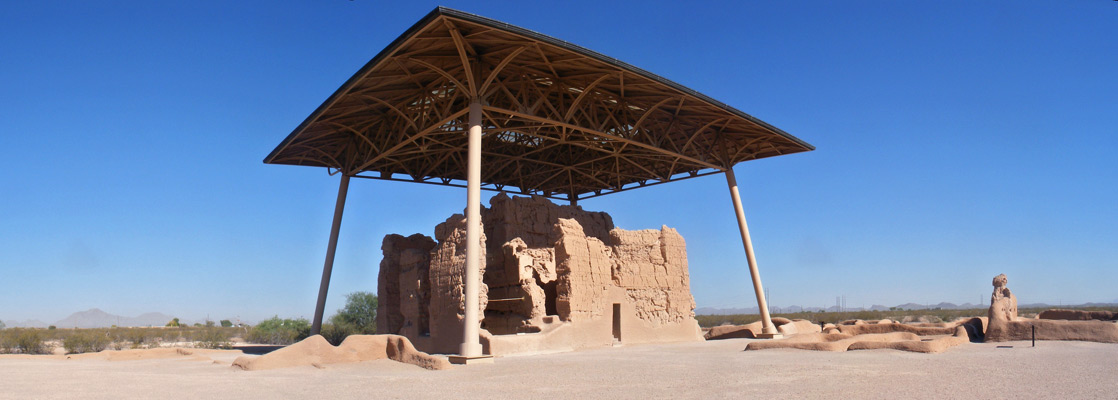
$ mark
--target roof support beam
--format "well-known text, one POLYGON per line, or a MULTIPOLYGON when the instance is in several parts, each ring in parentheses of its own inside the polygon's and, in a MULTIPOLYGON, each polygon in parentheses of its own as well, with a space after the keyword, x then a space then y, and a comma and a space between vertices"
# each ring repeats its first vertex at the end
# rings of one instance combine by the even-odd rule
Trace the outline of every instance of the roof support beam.
POLYGON ((487 78, 480 88, 479 93, 484 96, 486 93, 490 85, 502 70, 514 59, 521 53, 527 49, 527 47, 520 47, 504 58, 489 74, 487 78))
POLYGON ((467 195, 466 259, 463 300, 465 309, 463 339, 458 357, 451 357, 450 362, 464 364, 473 360, 487 358, 483 356, 480 340, 480 300, 479 296, 481 280, 479 265, 482 257, 480 240, 481 236, 480 189, 481 183, 482 107, 480 99, 476 97, 470 101, 469 112, 467 195))
POLYGON ((350 176, 343 173, 341 179, 334 212, 327 252, 324 264, 316 307, 311 329, 311 335, 315 335, 321 332, 322 319, 324 312, 325 303, 330 282, 342 217, 347 194, 350 176))
POLYGON ((739 228, 755 293, 762 319, 763 328, 760 338, 780 338, 779 334, 771 320, 760 277, 747 224, 745 217, 735 176, 732 168, 727 168, 725 173, 739 228))
POLYGON ((522 118, 566 128, 594 135, 604 139, 608 137, 608 140, 626 143, 658 153, 685 160, 705 167, 720 170, 725 168, 715 164, 700 160, 692 157, 651 145, 619 136, 580 126, 539 117, 533 115, 500 108, 486 106, 485 110, 508 114, 522 118))
POLYGON ((382 159, 391 155, 398 150, 420 138, 429 134, 467 113, 467 109, 451 114, 451 115, 400 142, 357 167, 352 171, 355 173, 362 171, 382 159))
POLYGON ((474 73, 471 66, 470 57, 467 50, 468 45, 458 29, 448 20, 444 20, 449 28, 452 37, 459 54, 464 72, 466 76, 469 87, 468 88, 471 98, 479 96, 479 87, 475 81, 474 73))

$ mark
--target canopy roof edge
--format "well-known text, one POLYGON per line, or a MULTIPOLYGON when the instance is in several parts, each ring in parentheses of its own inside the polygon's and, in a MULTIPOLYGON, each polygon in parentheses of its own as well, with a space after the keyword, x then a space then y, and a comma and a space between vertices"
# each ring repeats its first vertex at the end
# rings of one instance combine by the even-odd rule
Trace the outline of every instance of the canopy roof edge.
MULTIPOLYGON (((449 153, 464 150, 452 135, 461 130, 461 112, 431 115, 430 108, 460 106, 466 89, 477 90, 469 67, 483 56, 515 58, 521 53, 505 54, 511 46, 536 46, 539 57, 516 66, 534 78, 514 82, 545 85, 532 89, 558 105, 540 115, 523 110, 527 102, 505 89, 505 104, 486 108, 485 136, 499 153, 485 156, 502 168, 517 167, 512 176, 482 176, 487 185, 519 187, 521 193, 566 194, 568 198, 588 198, 654 184, 723 171, 742 161, 814 150, 814 146, 747 113, 670 80, 614 58, 562 40, 507 23, 440 6, 415 23, 350 77, 262 160, 266 163, 333 167, 353 176, 363 172, 410 175, 410 179, 389 179, 427 183, 459 181, 460 156, 449 153), (609 73, 596 80, 558 73, 551 78, 539 74, 544 63, 552 71, 578 64, 597 74, 613 69, 620 79, 620 96, 616 92, 617 83, 604 90, 609 73), (391 119, 395 127, 384 129, 371 141, 363 130, 376 123, 375 118, 391 119), (466 54, 475 50, 467 40, 499 49, 491 54, 466 54), (463 61, 457 68, 449 62, 453 44, 463 61), (394 86, 381 82, 405 74, 412 78, 394 86), (425 78, 415 79, 416 64, 429 67, 425 78), (669 109, 688 121, 676 124, 675 117, 664 116, 669 109), (531 179, 514 182, 516 174, 529 174, 531 179), (348 122, 355 114, 363 119, 361 125, 348 122), (411 114, 412 109, 427 108, 423 115, 411 114), (635 93, 626 98, 627 81, 635 93), (586 94, 597 98, 579 103, 586 94), (354 108, 367 103, 369 112, 354 108), (432 97, 431 87, 444 91, 432 97), (412 95, 399 95, 403 90, 414 90, 412 95), (493 45, 495 38, 509 42, 493 45), (427 103, 446 101, 438 106, 427 103), (469 77, 469 88, 462 85, 469 77)), ((487 86, 504 65, 491 71, 487 86)), ((495 81, 515 80, 502 76, 495 81)))

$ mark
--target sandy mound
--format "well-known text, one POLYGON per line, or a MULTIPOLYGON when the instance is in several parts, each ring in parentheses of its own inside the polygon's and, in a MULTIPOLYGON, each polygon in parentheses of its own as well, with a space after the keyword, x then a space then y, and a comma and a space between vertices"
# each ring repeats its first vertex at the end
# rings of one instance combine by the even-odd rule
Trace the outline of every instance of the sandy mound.
POLYGON ((928 353, 938 353, 955 346, 970 342, 966 327, 961 325, 956 327, 953 335, 934 338, 929 340, 922 340, 918 337, 914 340, 892 341, 865 341, 861 340, 849 345, 848 350, 877 349, 891 349, 915 352, 928 353))
POLYGON ((854 335, 840 333, 830 334, 816 333, 796 335, 786 339, 748 343, 746 350, 758 350, 780 348, 789 348, 822 351, 845 351, 852 345, 858 342, 879 342, 913 340, 920 340, 916 335, 906 332, 891 332, 893 333, 854 335))
POLYGON ((113 351, 115 350, 109 350, 93 353, 74 354, 66 356, 67 359, 94 359, 112 361, 128 361, 154 359, 181 358, 203 361, 212 359, 207 355, 225 353, 242 353, 237 350, 217 350, 197 349, 175 348, 156 348, 154 349, 136 349, 113 351))
POLYGON ((313 366, 320 368, 329 364, 352 363, 388 358, 400 362, 416 365, 427 369, 438 370, 451 368, 448 361, 416 350, 406 337, 395 335, 359 335, 349 336, 341 345, 336 347, 330 344, 320 335, 315 335, 297 343, 261 356, 240 356, 233 362, 233 366, 249 371, 304 366, 313 366))
POLYGON ((908 332, 919 336, 934 335, 950 335, 955 333, 957 324, 911 324, 887 322, 888 323, 882 323, 851 325, 840 325, 836 327, 839 332, 854 335, 896 332, 908 332))
MULTIPOLYGON (((703 337, 707 340, 716 340, 738 338, 755 338, 757 334, 762 332, 763 326, 761 320, 747 325, 724 325, 711 328, 703 337)), ((775 317, 771 320, 781 334, 786 336, 805 333, 820 333, 822 328, 808 320, 790 320, 785 318, 775 317)))
POLYGON ((778 348, 789 348, 822 351, 840 351, 870 349, 890 349, 928 353, 937 353, 957 345, 969 342, 968 328, 961 322, 952 327, 928 326, 914 326, 889 322, 867 322, 859 320, 857 324, 843 325, 828 329, 829 333, 805 333, 778 340, 748 343, 746 350, 758 350, 778 348), (919 335, 941 335, 930 339, 924 339, 919 335))

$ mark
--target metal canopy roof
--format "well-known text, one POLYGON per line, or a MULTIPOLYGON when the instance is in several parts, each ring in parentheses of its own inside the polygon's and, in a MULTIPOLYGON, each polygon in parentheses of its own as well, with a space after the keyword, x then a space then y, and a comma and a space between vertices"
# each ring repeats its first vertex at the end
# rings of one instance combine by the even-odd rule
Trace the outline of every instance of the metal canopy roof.
POLYGON ((750 115, 659 76, 576 45, 498 21, 440 6, 424 17, 370 61, 333 94, 264 159, 265 163, 327 167, 355 177, 462 186, 466 178, 468 102, 479 97, 483 105, 482 188, 573 200, 724 171, 738 162, 812 150, 813 146, 750 115))

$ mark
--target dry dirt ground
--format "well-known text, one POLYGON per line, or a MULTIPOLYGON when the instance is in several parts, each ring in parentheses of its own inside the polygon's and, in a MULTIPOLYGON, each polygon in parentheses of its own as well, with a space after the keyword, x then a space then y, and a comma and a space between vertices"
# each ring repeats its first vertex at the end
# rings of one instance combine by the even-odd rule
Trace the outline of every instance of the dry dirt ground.
POLYGON ((839 353, 784 349, 742 352, 751 339, 734 339, 708 342, 630 346, 565 353, 500 358, 492 365, 474 365, 442 371, 430 371, 386 359, 354 364, 247 372, 233 369, 230 364, 240 351, 211 354, 205 359, 172 358, 134 361, 110 361, 94 359, 68 360, 42 357, 0 356, 0 398, 36 399, 65 398, 102 399, 169 397, 217 399, 272 398, 641 398, 1097 398, 1118 399, 1118 344, 1075 342, 1039 342, 1035 349, 1026 342, 965 344, 936 355, 886 350, 868 350, 839 353))

